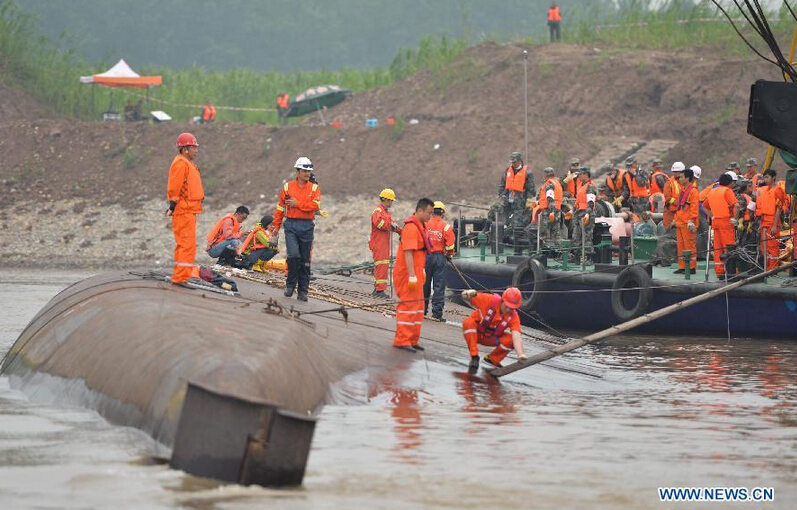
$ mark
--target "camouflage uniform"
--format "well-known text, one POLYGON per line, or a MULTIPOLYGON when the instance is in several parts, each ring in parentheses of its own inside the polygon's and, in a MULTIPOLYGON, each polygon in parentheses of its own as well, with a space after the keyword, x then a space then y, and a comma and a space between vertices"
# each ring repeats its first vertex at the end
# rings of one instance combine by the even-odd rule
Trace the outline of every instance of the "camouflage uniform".
POLYGON ((627 179, 635 179, 638 186, 647 187, 649 188, 649 176, 646 170, 638 168, 633 176, 631 175, 629 171, 626 171, 626 176, 623 181, 623 194, 632 211, 638 215, 650 209, 650 205, 648 197, 635 197, 631 196, 631 191, 629 187, 627 179))
MULTIPOLYGON (((560 226, 562 218, 561 210, 557 210, 555 206, 555 200, 552 198, 548 198, 548 209, 539 211, 538 222, 540 227, 541 239, 551 241, 548 245, 555 246, 560 236, 560 226), (550 214, 554 214, 552 222, 550 219, 550 214)), ((553 192, 555 188, 554 184, 549 180, 544 183, 541 189, 541 195, 545 195, 549 192, 553 192)))
MULTIPOLYGON (((582 235, 584 239, 585 257, 594 254, 593 238, 593 234, 595 222, 595 201, 588 201, 586 210, 581 210, 577 209, 574 218, 573 241, 572 245, 579 258, 581 255, 582 235), (589 215, 588 223, 585 225, 582 219, 587 215, 589 215)), ((580 186, 586 186, 586 192, 587 196, 593 195, 597 196, 597 189, 593 181, 590 180, 580 186)))
MULTIPOLYGON (((524 186, 524 191, 520 192, 511 191, 506 189, 506 182, 507 172, 513 171, 511 166, 501 174, 501 179, 497 187, 498 198, 489 211, 489 220, 494 221, 496 213, 498 212, 499 218, 510 231, 510 233, 516 228, 522 229, 529 224, 531 213, 526 207, 526 199, 534 197, 536 191, 533 174, 528 166, 524 186)), ((514 163, 515 159, 522 162, 522 155, 516 152, 511 155, 512 163, 514 163)))

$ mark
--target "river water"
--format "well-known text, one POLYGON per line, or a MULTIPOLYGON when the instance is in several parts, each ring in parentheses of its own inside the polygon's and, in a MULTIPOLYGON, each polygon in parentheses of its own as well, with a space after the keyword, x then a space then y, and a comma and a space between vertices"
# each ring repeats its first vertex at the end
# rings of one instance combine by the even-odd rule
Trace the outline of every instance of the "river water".
MULTIPOLYGON (((146 461, 163 450, 139 430, 109 424, 93 411, 38 404, 10 387, 8 379, 0 376, 0 509, 130 509, 381 508, 603 508, 607 509, 682 508, 794 508, 797 497, 797 342, 740 339, 726 340, 638 338, 629 337, 568 355, 573 363, 591 368, 583 374, 541 369, 533 384, 507 381, 502 384, 417 362, 406 369, 418 384, 377 387, 359 405, 341 403, 325 407, 317 427, 304 484, 301 489, 277 490, 221 484, 195 478, 146 461), (660 503, 657 487, 774 487, 775 501, 764 503, 660 503)), ((0 276, 0 356, 4 355, 29 320, 61 289, 88 274, 1 271, 0 276)))

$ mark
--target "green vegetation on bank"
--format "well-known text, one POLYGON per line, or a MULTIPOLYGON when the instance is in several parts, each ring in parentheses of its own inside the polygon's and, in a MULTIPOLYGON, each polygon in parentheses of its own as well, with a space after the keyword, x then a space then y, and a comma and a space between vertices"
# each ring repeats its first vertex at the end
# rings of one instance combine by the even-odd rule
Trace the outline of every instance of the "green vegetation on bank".
MULTIPOLYGON (((135 69, 140 75, 163 75, 163 86, 150 89, 151 109, 163 109, 180 122, 200 113, 197 108, 178 107, 172 104, 204 104, 208 99, 216 105, 257 108, 273 108, 278 93, 286 91, 293 97, 310 87, 323 84, 336 84, 356 92, 387 85, 422 69, 440 70, 444 63, 455 58, 467 45, 464 40, 451 40, 444 36, 438 39, 430 37, 424 38, 417 48, 401 49, 388 69, 357 70, 344 68, 337 71, 316 71, 285 73, 256 71, 245 69, 209 72, 198 66, 179 71, 160 67, 146 67, 135 69), (160 100, 167 102, 160 108, 160 100)), ((143 91, 130 91, 80 84, 79 76, 101 73, 116 62, 106 62, 90 65, 72 50, 63 50, 36 32, 32 16, 21 10, 14 1, 5 1, 0 6, 0 77, 11 85, 22 87, 35 98, 60 114, 83 119, 96 118, 113 103, 117 111, 121 111, 128 98, 135 102, 145 95, 143 91)), ((217 120, 261 122, 277 122, 276 113, 219 110, 217 120)))
MULTIPOLYGON (((637 49, 658 49, 703 48, 717 51, 705 55, 709 57, 718 58, 730 55, 752 55, 751 51, 730 25, 727 19, 710 0, 668 0, 664 2, 649 0, 623 0, 617 11, 609 13, 599 5, 572 9, 571 14, 574 21, 563 31, 563 41, 577 44, 598 44, 637 49)), ((795 21, 783 5, 780 10, 767 14, 774 33, 785 36, 780 42, 785 53, 788 49, 789 39, 794 28, 795 21)), ((756 47, 765 54, 769 53, 754 30, 743 19, 736 25, 745 37, 756 47)), ((728 14, 735 20, 742 18, 737 8, 730 2, 724 2, 728 14)))
MULTIPOLYGON (((208 99, 216 105, 256 108, 273 108, 277 94, 286 90, 293 97, 310 87, 323 84, 336 84, 356 92, 387 85, 422 70, 429 70, 440 75, 441 88, 473 72, 472 66, 447 66, 474 40, 427 36, 414 48, 400 48, 389 67, 366 70, 343 68, 337 71, 261 72, 243 68, 226 71, 209 71, 199 65, 180 70, 155 66, 135 68, 142 75, 161 74, 165 85, 151 89, 151 110, 163 109, 179 122, 199 114, 199 108, 174 106, 174 102, 201 105, 208 99)), ((578 4, 566 11, 562 29, 563 39, 567 43, 605 45, 623 48, 662 49, 685 48, 707 48, 706 57, 718 59, 728 55, 751 55, 750 51, 710 1, 669 0, 652 9, 652 0, 624 0, 618 9, 606 9, 604 2, 578 4)), ((39 33, 33 17, 19 8, 13 0, 0 0, 0 79, 7 85, 24 88, 31 96, 60 114, 81 119, 95 119, 112 104, 120 112, 128 98, 135 103, 144 93, 79 84, 78 77, 105 71, 116 60, 90 64, 64 41, 53 42, 39 33)), ((276 123, 276 113, 219 110, 218 120, 276 123)), ((785 10, 770 17, 775 34, 785 34, 784 47, 794 26, 794 20, 785 10)), ((761 49, 762 43, 745 22, 739 25, 752 43, 761 49)), ((546 36, 532 38, 517 37, 531 44, 545 43, 546 36)), ((640 75, 644 75, 644 62, 640 61, 640 75)), ((740 17, 734 10, 731 17, 740 17)), ((542 72, 553 72, 545 67, 542 72)))

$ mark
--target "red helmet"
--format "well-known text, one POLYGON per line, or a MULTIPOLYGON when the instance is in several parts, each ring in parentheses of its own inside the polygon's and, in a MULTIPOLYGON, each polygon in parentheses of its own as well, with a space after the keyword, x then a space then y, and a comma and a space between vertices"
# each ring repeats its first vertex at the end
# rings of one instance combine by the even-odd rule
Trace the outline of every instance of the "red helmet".
POLYGON ((198 148, 198 143, 195 136, 190 133, 183 133, 178 136, 177 141, 177 146, 178 148, 190 146, 197 146, 198 148))
POLYGON ((516 287, 509 287, 504 291, 502 296, 504 304, 508 307, 512 309, 517 309, 521 306, 522 302, 522 296, 520 290, 516 287))

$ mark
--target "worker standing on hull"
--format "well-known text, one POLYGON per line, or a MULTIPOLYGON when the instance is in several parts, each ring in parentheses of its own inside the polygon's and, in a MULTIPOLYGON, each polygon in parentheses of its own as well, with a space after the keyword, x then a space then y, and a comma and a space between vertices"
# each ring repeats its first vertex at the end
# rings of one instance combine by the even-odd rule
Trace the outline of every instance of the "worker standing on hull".
POLYGON ((690 270, 691 274, 696 274, 696 263, 697 259, 696 240, 699 223, 699 196, 695 181, 694 168, 689 168, 679 173, 681 190, 677 203, 677 210, 675 218, 675 223, 677 234, 677 253, 679 269, 673 272, 677 274, 690 270), (691 256, 688 269, 687 269, 682 255, 685 250, 691 251, 691 256))
POLYGON ((389 188, 385 188, 379 193, 380 203, 371 216, 371 232, 369 242, 369 248, 372 252, 374 263, 374 290, 372 294, 376 297, 387 298, 386 290, 388 282, 391 246, 391 232, 399 233, 400 229, 393 220, 389 210, 396 198, 395 192, 389 188))
POLYGON ((452 227, 444 221, 445 211, 445 204, 439 201, 435 201, 432 218, 426 224, 430 247, 430 251, 427 255, 425 268, 426 274, 426 281, 424 285, 424 316, 427 315, 431 296, 432 320, 437 321, 444 321, 443 316, 446 270, 448 261, 454 253, 455 247, 455 239, 452 227))
POLYGON ((597 190, 591 178, 591 169, 587 167, 580 167, 578 177, 579 183, 576 198, 576 206, 575 223, 573 235, 573 247, 582 263, 586 263, 586 259, 594 253, 593 232, 594 232, 595 214, 594 210, 597 197, 597 190), (584 246, 584 251, 582 259, 582 243, 584 246))
POLYGON ((195 264, 196 246, 196 216, 202 212, 202 202, 204 198, 204 192, 200 172, 194 161, 198 154, 198 143, 195 137, 189 133, 183 133, 178 136, 177 142, 178 154, 174 159, 170 167, 167 186, 167 199, 169 203, 167 214, 172 217, 172 228, 176 244, 174 254, 174 266, 172 278, 172 283, 183 283, 187 281, 193 276, 199 276, 199 267, 195 264))
POLYGON ((496 213, 499 213, 499 218, 514 233, 515 228, 523 229, 528 223, 525 213, 527 199, 533 197, 536 191, 532 171, 523 161, 523 155, 519 152, 512 152, 510 156, 510 166, 503 173, 497 189, 498 199, 491 209, 489 215, 490 220, 494 220, 496 213))
POLYGON ((672 176, 668 179, 663 188, 664 202, 663 225, 666 232, 673 224, 678 207, 678 199, 681 191, 680 182, 680 175, 685 169, 685 165, 679 161, 674 163, 671 168, 672 176))
POLYGON ((484 356, 483 360, 494 367, 502 367, 501 362, 512 349, 516 350, 519 359, 525 359, 522 340, 520 319, 517 310, 523 301, 519 288, 509 287, 502 294, 480 293, 472 289, 463 291, 461 297, 475 308, 471 315, 463 320, 463 335, 467 344, 471 358, 469 368, 471 372, 475 372, 479 365, 479 355, 478 348, 479 344, 494 348, 492 352, 484 356))
POLYGON ((297 299, 307 302, 310 277, 311 251, 314 237, 314 216, 320 210, 321 192, 318 184, 310 181, 313 170, 313 163, 306 157, 299 157, 295 164, 297 178, 284 184, 274 216, 272 232, 277 233, 284 222, 288 272, 284 295, 291 298, 298 285, 297 299))
POLYGON ((425 281, 425 266, 426 254, 431 251, 425 223, 431 219, 434 204, 429 198, 422 198, 417 203, 415 213, 405 221, 400 236, 393 276, 394 283, 398 297, 396 315, 397 327, 393 342, 394 347, 412 352, 424 349, 419 343, 424 310, 424 301, 423 288, 425 281))

